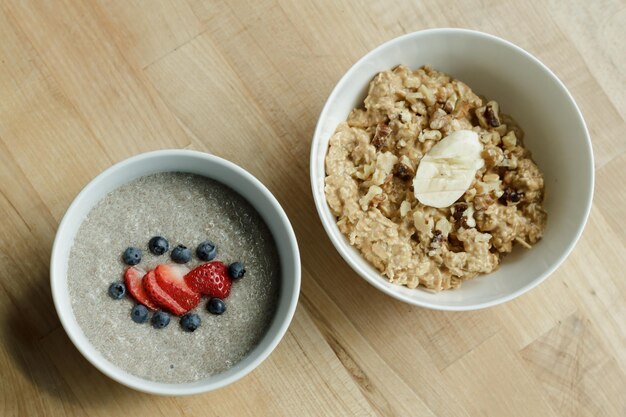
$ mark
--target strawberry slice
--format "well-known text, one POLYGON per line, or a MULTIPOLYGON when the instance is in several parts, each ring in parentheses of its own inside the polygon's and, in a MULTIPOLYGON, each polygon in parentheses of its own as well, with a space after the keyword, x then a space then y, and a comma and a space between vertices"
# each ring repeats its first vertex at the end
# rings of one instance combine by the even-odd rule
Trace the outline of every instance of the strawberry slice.
POLYGON ((180 305, 158 285, 155 272, 152 270, 145 275, 143 282, 144 288, 150 299, 156 303, 159 307, 172 313, 178 316, 185 314, 188 311, 180 305))
POLYGON ((128 291, 136 301, 153 310, 157 310, 157 307, 146 293, 142 284, 142 280, 146 273, 144 270, 135 266, 131 266, 126 269, 124 276, 125 285, 128 291))
POLYGON ((187 310, 191 310, 198 305, 200 298, 200 294, 190 288, 184 280, 184 276, 189 272, 189 268, 183 265, 173 264, 160 264, 154 270, 156 277, 157 284, 172 298, 182 307, 187 310))
POLYGON ((185 275, 184 279, 188 286, 193 290, 209 296, 224 299, 229 296, 232 282, 228 274, 228 267, 223 263, 219 261, 214 261, 200 265, 185 275))

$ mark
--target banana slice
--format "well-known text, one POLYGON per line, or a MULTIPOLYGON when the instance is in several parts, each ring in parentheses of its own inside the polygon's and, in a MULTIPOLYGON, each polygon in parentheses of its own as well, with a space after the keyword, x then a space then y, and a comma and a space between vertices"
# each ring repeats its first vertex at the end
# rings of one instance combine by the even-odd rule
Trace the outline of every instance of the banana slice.
POLYGON ((481 156, 482 146, 475 131, 467 130, 460 130, 452 133, 441 140, 422 158, 418 166, 413 182, 414 193, 416 197, 422 204, 437 208, 449 207, 464 194, 471 184, 477 170, 483 167, 484 162, 481 156))

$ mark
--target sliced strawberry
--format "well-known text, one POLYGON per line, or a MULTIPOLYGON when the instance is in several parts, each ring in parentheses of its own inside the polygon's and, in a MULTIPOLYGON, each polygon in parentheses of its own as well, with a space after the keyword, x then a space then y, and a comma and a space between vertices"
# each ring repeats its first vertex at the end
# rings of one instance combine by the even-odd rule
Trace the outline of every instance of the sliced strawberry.
POLYGON ((185 314, 188 310, 179 305, 176 301, 159 286, 154 271, 150 271, 145 276, 143 282, 144 288, 150 299, 156 303, 161 308, 179 316, 185 314))
POLYGON ((226 265, 219 261, 208 262, 197 267, 185 275, 184 279, 188 286, 195 291, 213 297, 224 299, 229 295, 232 281, 228 274, 228 269, 226 265))
POLYGON ((173 264, 160 264, 154 270, 158 285, 182 307, 189 311, 198 305, 200 298, 200 294, 189 288, 183 277, 189 272, 189 268, 183 265, 173 264))
POLYGON ((127 290, 136 301, 153 310, 157 310, 157 306, 152 301, 146 293, 142 284, 142 278, 147 274, 144 270, 135 266, 132 266, 127 268, 124 275, 124 279, 127 290))

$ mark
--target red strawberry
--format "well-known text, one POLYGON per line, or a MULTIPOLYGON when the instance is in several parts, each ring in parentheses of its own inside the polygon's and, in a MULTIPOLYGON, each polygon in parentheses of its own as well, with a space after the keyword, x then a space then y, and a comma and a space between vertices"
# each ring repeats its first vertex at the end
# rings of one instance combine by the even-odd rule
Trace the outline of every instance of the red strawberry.
POLYGON ((184 314, 189 310, 187 310, 181 306, 158 285, 154 270, 148 272, 145 276, 143 282, 144 288, 150 299, 156 303, 161 308, 179 316, 184 314))
POLYGON ((183 277, 189 272, 189 268, 183 265, 173 264, 161 264, 156 267, 154 271, 155 272, 157 284, 182 307, 187 310, 191 310, 198 305, 200 298, 200 294, 189 288, 183 277))
POLYGON ((213 297, 224 299, 229 295, 232 281, 228 275, 228 269, 226 265, 219 261, 214 261, 203 264, 190 271, 184 278, 189 287, 195 291, 213 297))
POLYGON ((156 305, 152 301, 146 293, 142 284, 142 279, 147 273, 143 270, 135 266, 127 268, 124 275, 125 284, 128 291, 136 301, 153 310, 157 309, 156 305))

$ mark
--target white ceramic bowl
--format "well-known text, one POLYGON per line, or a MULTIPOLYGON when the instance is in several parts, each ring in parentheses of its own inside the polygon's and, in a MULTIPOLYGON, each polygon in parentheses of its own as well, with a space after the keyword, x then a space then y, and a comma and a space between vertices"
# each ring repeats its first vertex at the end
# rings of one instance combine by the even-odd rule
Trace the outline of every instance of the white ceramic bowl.
POLYGON ((527 52, 509 42, 488 34, 464 29, 430 29, 401 36, 378 47, 359 60, 341 79, 333 90, 322 111, 313 137, 310 168, 313 195, 320 218, 333 244, 349 265, 366 280, 380 290, 407 303, 439 310, 472 310, 496 305, 512 299, 537 286, 561 264, 571 251, 582 232, 591 207, 594 179, 592 146, 584 120, 574 100, 561 81, 543 64, 527 52), (334 218, 327 205, 324 193, 324 161, 330 137, 338 124, 346 119, 352 108, 361 106, 371 80, 378 72, 395 67, 401 63, 415 69, 427 63, 466 83, 475 91, 497 101, 505 113, 512 115, 526 132, 525 143, 545 176, 546 194, 545 207, 548 213, 548 222, 543 239, 530 250, 516 248, 495 272, 466 282, 457 290, 434 293, 418 289, 411 289, 391 284, 352 247, 338 229, 334 218))
POLYGON ((217 157, 200 152, 184 150, 165 150, 141 154, 123 161, 109 168, 94 179, 83 189, 70 206, 59 226, 52 251, 51 266, 51 284, 54 303, 61 322, 69 337, 78 349, 92 364, 109 377, 132 388, 149 393, 165 395, 187 395, 211 391, 229 384, 241 378, 258 366, 275 348, 287 330, 295 311, 299 294, 301 274, 298 246, 292 227, 283 209, 266 187, 248 172, 232 163, 217 157), (224 372, 196 382, 176 384, 149 381, 130 374, 109 362, 93 347, 80 328, 73 314, 67 284, 67 272, 70 250, 75 236, 82 221, 92 208, 109 192, 138 177, 158 172, 188 172, 208 177, 227 185, 247 199, 260 214, 273 234, 278 249, 282 273, 279 299, 275 316, 267 332, 259 343, 243 360, 224 372))

